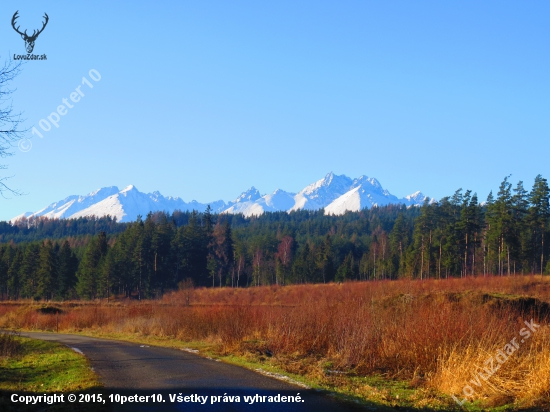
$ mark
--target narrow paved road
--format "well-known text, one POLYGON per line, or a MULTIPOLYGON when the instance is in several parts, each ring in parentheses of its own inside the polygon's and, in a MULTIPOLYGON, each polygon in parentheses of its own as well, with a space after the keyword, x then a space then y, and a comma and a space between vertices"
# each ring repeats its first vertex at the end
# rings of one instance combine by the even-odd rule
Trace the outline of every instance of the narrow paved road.
POLYGON ((41 333, 23 333, 22 335, 37 339, 57 341, 83 353, 90 361, 93 368, 105 386, 107 393, 121 394, 126 396, 162 394, 163 404, 149 402, 128 404, 123 410, 140 411, 257 411, 268 412, 273 411, 326 412, 366 410, 352 404, 342 403, 319 393, 280 381, 243 368, 204 358, 181 350, 149 346, 132 343, 65 334, 41 333), (257 394, 263 396, 295 396, 299 393, 304 402, 296 403, 280 403, 258 402, 250 404, 244 402, 244 396, 253 396, 257 394), (170 395, 179 395, 186 396, 195 395, 208 396, 208 401, 203 404, 196 402, 171 402, 170 395), (211 403, 211 396, 222 396, 226 394, 232 396, 240 396, 240 403, 211 403))

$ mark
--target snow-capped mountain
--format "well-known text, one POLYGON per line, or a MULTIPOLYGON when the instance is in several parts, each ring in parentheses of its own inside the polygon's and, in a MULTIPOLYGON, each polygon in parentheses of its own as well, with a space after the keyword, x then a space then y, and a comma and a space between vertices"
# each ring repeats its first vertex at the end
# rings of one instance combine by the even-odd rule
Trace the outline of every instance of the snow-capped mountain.
POLYGON ((352 179, 344 175, 339 176, 335 175, 331 172, 322 179, 315 182, 309 185, 294 196, 295 204, 291 210, 297 210, 301 209, 312 210, 317 210, 327 206, 333 201, 350 190, 352 183, 352 179))
POLYGON ((383 189, 379 182, 374 178, 369 178, 366 176, 362 176, 352 182, 351 189, 325 207, 325 213, 339 215, 349 211, 358 211, 365 208, 370 208, 374 206, 383 206, 389 204, 396 204, 401 203, 408 206, 417 205, 422 205, 426 197, 419 191, 400 200, 395 196, 390 194, 387 190, 383 189))
POLYGON ((261 198, 261 195, 259 191, 253 186, 250 189, 242 193, 241 194, 233 203, 238 203, 253 202, 261 198))
POLYGON ((13 218, 12 221, 33 216, 44 216, 52 218, 75 218, 87 216, 101 216, 110 215, 119 221, 126 222, 135 220, 139 214, 144 218, 149 212, 164 211, 171 213, 176 210, 189 211, 193 210, 204 211, 209 203, 214 213, 241 213, 248 217, 274 211, 317 210, 324 208, 325 213, 338 215, 350 211, 356 211, 366 208, 391 204, 404 204, 408 206, 420 206, 427 199, 420 191, 400 199, 386 191, 376 179, 362 176, 354 180, 344 175, 337 176, 331 172, 321 179, 307 186, 296 194, 279 189, 262 196, 256 188, 252 187, 238 196, 235 200, 226 203, 222 200, 208 203, 201 203, 194 200, 188 203, 177 197, 164 197, 158 192, 144 194, 132 185, 120 190, 115 186, 99 189, 85 196, 70 196, 63 200, 54 203, 34 213, 28 212, 13 218))
POLYGON ((223 213, 230 213, 232 214, 241 213, 247 217, 254 215, 260 215, 265 212, 284 211, 289 211, 294 207, 295 203, 294 198, 295 194, 286 192, 280 189, 278 189, 269 195, 260 196, 258 191, 253 187, 246 192, 243 192, 235 201, 228 204, 231 206, 224 210, 223 213), (258 197, 251 197, 247 195, 253 190, 255 190, 255 195, 257 192, 258 197))
POLYGON ((11 220, 17 220, 22 217, 43 216, 51 218, 66 218, 86 209, 115 194, 120 190, 116 187, 112 186, 97 190, 85 196, 72 195, 63 200, 53 203, 46 207, 34 213, 28 212, 11 220))
MULTIPOLYGON (((413 204, 417 205, 421 205, 424 201, 426 198, 425 194, 424 196, 420 191, 418 191, 414 193, 405 197, 405 199, 410 203, 406 203, 413 205, 413 204)), ((430 203, 436 202, 435 201, 435 199, 430 199, 430 203)))
POLYGON ((363 176, 353 180, 345 175, 338 176, 331 172, 321 179, 307 186, 296 194, 283 191, 279 189, 254 201, 243 202, 238 205, 234 205, 223 212, 230 213, 241 213, 246 216, 259 215, 267 211, 319 210, 324 207, 325 213, 339 215, 349 211, 358 211, 365 208, 390 204, 404 204, 408 206, 421 206, 426 197, 420 191, 400 199, 383 189, 377 179, 363 176))
MULTIPOLYGON (((135 186, 130 185, 120 191, 116 186, 100 189, 85 196, 70 196, 63 200, 52 204, 34 213, 26 213, 11 220, 15 221, 23 217, 43 216, 51 218, 75 218, 89 216, 107 216, 116 217, 118 221, 125 222, 136 220, 138 215, 144 217, 151 211, 166 211, 170 213, 176 210, 188 211, 193 210, 204 211, 208 205, 194 201, 187 203, 177 197, 164 197, 158 192, 146 194, 139 191, 135 186)), ((213 211, 220 212, 226 209, 226 203, 222 201, 210 202, 213 211)))

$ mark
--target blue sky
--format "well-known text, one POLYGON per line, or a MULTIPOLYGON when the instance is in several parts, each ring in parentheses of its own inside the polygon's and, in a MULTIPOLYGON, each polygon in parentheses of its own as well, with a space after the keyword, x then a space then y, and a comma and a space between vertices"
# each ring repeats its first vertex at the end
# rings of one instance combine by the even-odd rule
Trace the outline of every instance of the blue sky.
POLYGON ((476 191, 483 200, 491 189, 496 191, 504 176, 512 174, 511 181, 523 180, 529 189, 537 173, 549 178, 550 91, 549 70, 550 33, 548 2, 488 1, 198 1, 118 3, 99 0, 91 2, 3 1, 0 5, 0 58, 4 60, 25 52, 24 43, 9 22, 17 9, 21 28, 40 28, 44 11, 49 14, 49 24, 36 41, 34 54, 47 54, 47 61, 29 61, 14 84, 13 107, 24 114, 26 128, 37 127, 87 78, 95 87, 81 86, 85 96, 59 120, 59 127, 31 138, 32 149, 4 160, 9 185, 28 194, 0 201, 0 219, 8 219, 25 211, 33 211, 72 194, 84 194, 104 186, 133 184, 140 190, 207 202, 218 199, 231 200, 254 184, 263 194, 279 188, 295 192, 329 172, 356 177, 363 174, 376 177, 387 190, 400 197, 419 190, 436 199, 451 194, 460 187, 476 191), (95 83, 88 74, 94 68, 102 78, 95 83))

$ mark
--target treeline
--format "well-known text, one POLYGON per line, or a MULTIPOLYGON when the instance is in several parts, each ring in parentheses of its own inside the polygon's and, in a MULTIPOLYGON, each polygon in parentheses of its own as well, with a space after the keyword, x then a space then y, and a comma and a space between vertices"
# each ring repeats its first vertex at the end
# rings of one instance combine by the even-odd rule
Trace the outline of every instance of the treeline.
POLYGON ((246 219, 241 215, 212 215, 209 209, 204 213, 191 212, 155 213, 129 224, 121 225, 123 232, 113 227, 81 242, 66 239, 0 244, 0 298, 25 298, 50 299, 80 298, 89 299, 119 296, 146 298, 161 296, 165 291, 188 285, 245 287, 254 285, 287 284, 359 280, 410 278, 420 279, 493 274, 503 275, 550 272, 547 256, 550 212, 550 192, 547 181, 538 175, 530 192, 520 182, 514 187, 505 177, 495 197, 492 192, 482 204, 475 193, 459 190, 437 202, 426 202, 421 208, 390 205, 337 216, 327 216, 321 211, 276 212, 246 219))
POLYGON ((123 232, 128 224, 122 223, 118 223, 116 219, 109 216, 99 218, 93 217, 83 217, 72 219, 55 219, 44 217, 33 217, 27 218, 23 217, 12 223, 6 222, 0 222, 0 243, 7 242, 19 243, 45 239, 61 239, 69 237, 76 237, 103 232, 107 234, 115 234, 123 232))

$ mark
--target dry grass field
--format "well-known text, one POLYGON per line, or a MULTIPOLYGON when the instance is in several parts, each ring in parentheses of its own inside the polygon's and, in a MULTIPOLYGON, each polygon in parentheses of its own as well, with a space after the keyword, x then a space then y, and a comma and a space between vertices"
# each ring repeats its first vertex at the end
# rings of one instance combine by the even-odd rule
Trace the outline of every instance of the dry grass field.
MULTIPOLYGON (((454 405, 453 395, 460 403, 487 406, 512 405, 516 408, 546 405, 550 392, 550 330, 547 325, 550 314, 550 281, 536 276, 517 276, 415 281, 389 281, 273 287, 202 289, 187 288, 165 295, 163 299, 154 301, 68 302, 4 302, 0 304, 0 328, 127 335, 173 339, 185 342, 206 342, 220 354, 230 354, 258 362, 268 362, 284 370, 333 387, 346 387, 358 397, 373 398, 377 388, 364 379, 368 377, 406 383, 406 388, 440 405, 454 405)), ((377 394, 391 406, 396 400, 388 400, 389 393, 377 394)))

